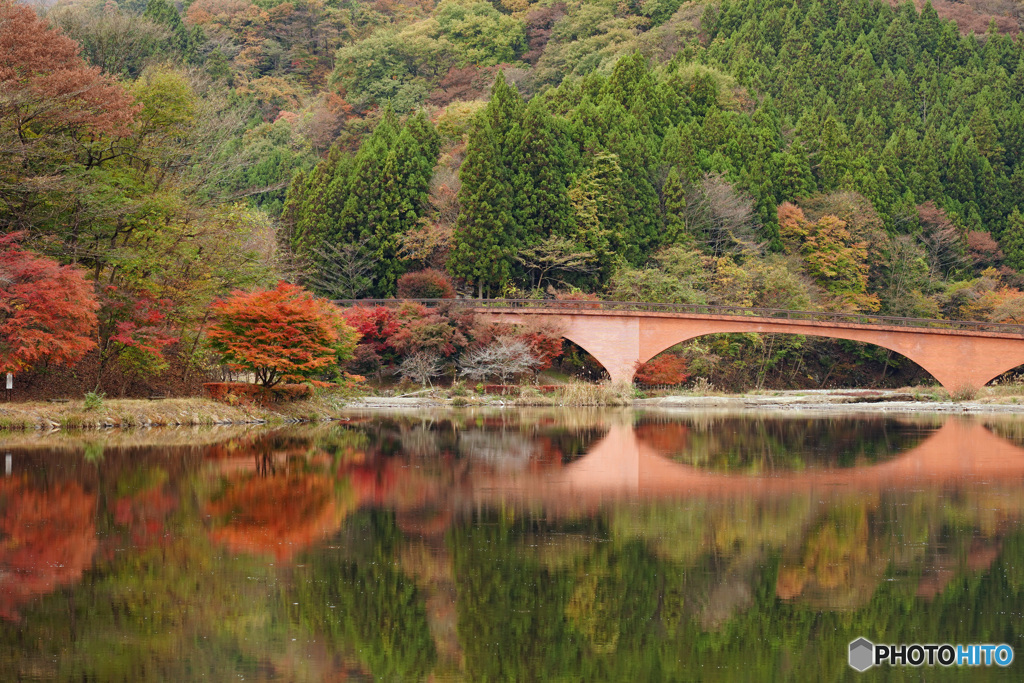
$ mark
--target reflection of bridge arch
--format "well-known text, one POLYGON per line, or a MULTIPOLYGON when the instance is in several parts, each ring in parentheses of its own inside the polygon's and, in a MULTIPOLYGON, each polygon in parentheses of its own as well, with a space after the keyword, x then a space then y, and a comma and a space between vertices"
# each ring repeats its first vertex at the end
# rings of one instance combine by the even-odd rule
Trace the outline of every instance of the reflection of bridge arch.
POLYGON ((1024 481, 1024 449, 994 434, 981 423, 952 417, 940 428, 915 447, 884 463, 852 468, 786 472, 763 476, 715 473, 672 461, 638 439, 630 424, 617 424, 612 426, 607 436, 585 456, 553 474, 537 473, 526 477, 485 479, 476 490, 503 498, 521 496, 529 500, 547 500, 555 505, 596 503, 609 498, 633 498, 640 496, 760 497, 833 489, 865 491, 957 483, 965 480, 1024 481))
POLYGON ((1024 334, 930 327, 905 327, 834 321, 799 320, 750 316, 633 311, 545 308, 514 309, 478 308, 476 312, 497 321, 520 323, 541 319, 549 320, 560 330, 563 336, 583 348, 605 367, 613 381, 631 381, 637 362, 645 362, 672 346, 704 335, 723 333, 779 333, 831 338, 870 343, 896 352, 918 364, 948 389, 982 386, 995 377, 1024 363, 1024 334))

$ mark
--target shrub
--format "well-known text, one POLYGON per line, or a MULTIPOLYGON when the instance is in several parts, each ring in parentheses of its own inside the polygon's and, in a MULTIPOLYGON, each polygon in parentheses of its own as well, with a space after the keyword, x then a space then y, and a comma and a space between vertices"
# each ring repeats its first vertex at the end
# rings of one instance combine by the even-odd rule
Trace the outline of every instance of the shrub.
POLYGON ((314 393, 314 387, 310 384, 281 384, 271 388, 271 393, 274 399, 279 402, 309 399, 313 397, 314 393))
POLYGON ((281 384, 268 388, 259 385, 239 382, 214 382, 203 384, 203 388, 211 399, 233 405, 239 402, 253 403, 261 405, 272 402, 281 402, 313 398, 314 388, 309 384, 281 384))
POLYGON ((106 394, 103 392, 87 392, 84 397, 84 410, 98 410, 102 409, 106 394))
POLYGON ((408 273, 400 277, 398 281, 398 297, 405 299, 432 299, 455 298, 455 289, 450 279, 446 274, 434 269, 424 269, 424 270, 408 273))
POLYGON ((489 376, 497 376, 504 385, 509 378, 535 369, 540 364, 528 345, 522 340, 507 336, 497 337, 490 345, 465 353, 460 362, 460 374, 471 379, 483 379, 489 376))

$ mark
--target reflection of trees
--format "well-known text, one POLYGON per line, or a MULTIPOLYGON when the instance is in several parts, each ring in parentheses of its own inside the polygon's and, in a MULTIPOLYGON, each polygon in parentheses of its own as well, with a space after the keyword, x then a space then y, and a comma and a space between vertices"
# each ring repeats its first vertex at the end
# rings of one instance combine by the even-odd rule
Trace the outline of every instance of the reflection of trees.
POLYGON ((206 513, 214 517, 214 528, 209 532, 212 539, 235 552, 258 554, 272 554, 279 559, 286 559, 336 531, 355 502, 348 486, 338 486, 331 476, 308 473, 284 473, 267 476, 248 476, 230 481, 221 495, 206 506, 206 513))
POLYGON ((475 458, 497 468, 510 470, 523 469, 538 455, 539 451, 536 443, 525 435, 515 432, 472 430, 461 433, 459 444, 460 452, 466 456, 475 458))
POLYGON ((806 603, 831 608, 848 608, 866 603, 874 592, 890 561, 890 555, 878 546, 884 545, 885 536, 869 534, 869 516, 873 514, 875 505, 862 500, 830 507, 817 521, 805 538, 798 558, 784 561, 778 572, 776 592, 781 599, 802 598, 806 603))
POLYGON ((932 432, 932 428, 884 417, 834 418, 755 418, 736 416, 703 416, 667 419, 642 418, 634 428, 640 441, 659 453, 683 463, 716 470, 754 472, 811 467, 850 467, 883 461, 915 446, 932 432))
POLYGON ((391 515, 371 514, 354 517, 351 526, 360 528, 362 552, 354 558, 352 554, 329 549, 318 549, 304 557, 304 569, 296 576, 295 599, 299 606, 299 619, 341 652, 353 654, 363 662, 378 680, 399 681, 420 680, 428 674, 436 659, 436 652, 427 621, 422 597, 414 581, 395 566, 394 553, 400 534, 391 515))
MULTIPOLYGON (((131 459, 110 448, 102 462, 80 470, 98 496, 62 514, 84 520, 98 507, 101 549, 86 580, 17 606, 23 619, 17 628, 0 629, 0 680, 189 680, 198 679, 327 680, 342 669, 356 679, 577 680, 835 680, 846 676, 845 645, 860 634, 890 642, 939 640, 1022 644, 1017 606, 1024 603, 1024 498, 1014 486, 886 492, 868 498, 822 489, 804 495, 610 502, 598 510, 575 508, 566 516, 535 502, 492 509, 478 499, 466 500, 457 472, 468 463, 456 453, 460 434, 515 433, 539 450, 533 462, 558 461, 592 437, 581 426, 563 430, 553 422, 485 419, 464 422, 395 422, 379 432, 357 425, 287 431, 256 447, 276 468, 267 478, 254 475, 252 442, 239 439, 205 470, 131 459), (286 565, 248 553, 229 558, 211 535, 269 527, 286 543, 309 545, 299 560, 286 565), (366 497, 365 510, 320 526, 324 509, 350 505, 346 487, 336 488, 339 470, 345 483, 366 475, 385 495, 366 497), (275 515, 294 520, 312 535, 289 540, 290 528, 274 528, 275 515), (137 543, 136 533, 159 519, 160 543, 137 543)), ((6 515, 12 491, 60 498, 72 489, 51 479, 62 467, 52 466, 45 495, 13 479, 0 482, 0 510, 6 515)), ((662 441, 662 448, 718 422, 685 423, 662 441)))
POLYGON ((38 489, 22 478, 0 480, 0 597, 0 618, 16 620, 18 607, 36 596, 48 593, 60 586, 76 583, 92 562, 97 545, 95 522, 95 496, 87 493, 75 482, 59 483, 44 489, 38 489))

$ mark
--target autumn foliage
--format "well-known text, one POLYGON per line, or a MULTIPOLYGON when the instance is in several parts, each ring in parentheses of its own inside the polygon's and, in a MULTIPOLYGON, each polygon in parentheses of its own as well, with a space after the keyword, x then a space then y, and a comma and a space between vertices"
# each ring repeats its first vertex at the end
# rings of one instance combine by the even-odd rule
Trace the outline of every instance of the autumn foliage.
POLYGON ((454 298, 455 290, 449 277, 443 272, 429 268, 424 270, 407 273, 399 278, 397 284, 399 298, 414 299, 431 299, 454 298))
POLYGON ((96 345, 93 335, 97 324, 96 312, 98 305, 92 286, 85 278, 82 271, 72 266, 61 266, 53 260, 38 256, 21 248, 17 242, 19 235, 16 233, 0 238, 0 371, 16 371, 26 369, 46 360, 62 363, 74 363, 96 345))
POLYGON ((533 355, 539 362, 536 371, 541 372, 551 368, 555 359, 562 355, 563 349, 563 340, 561 336, 553 332, 545 330, 529 330, 519 335, 519 339, 528 345, 533 355))
POLYGON ((649 386, 666 385, 673 386, 683 384, 691 376, 687 372, 687 361, 682 357, 672 353, 665 353, 646 363, 637 363, 635 381, 640 384, 649 386))
POLYGON ((206 512, 216 520, 210 537, 233 552, 262 555, 269 554, 280 560, 287 559, 337 530, 355 502, 350 489, 344 489, 341 496, 336 495, 336 486, 333 478, 323 475, 292 476, 283 474, 271 476, 253 476, 240 481, 230 483, 223 496, 207 505, 206 512))
MULTIPOLYGON (((0 0, 0 141, 13 143, 3 152, 6 159, 23 168, 61 135, 84 136, 96 132, 115 134, 127 132, 136 111, 131 98, 109 77, 102 75, 99 68, 87 66, 80 56, 78 44, 52 28, 30 8, 14 4, 11 0, 0 0)), ((8 162, 0 162, 1 169, 8 162)))
POLYGON ((301 382, 351 356, 359 334, 346 323, 340 309, 324 299, 318 299, 299 286, 280 282, 275 289, 248 293, 237 291, 228 299, 216 302, 211 307, 218 320, 208 333, 212 347, 221 353, 227 364, 234 369, 253 372, 259 384, 270 387, 282 381, 301 382))
POLYGON ((85 492, 77 482, 55 484, 41 491, 22 478, 8 478, 0 481, 0 568, 0 619, 18 619, 18 607, 30 601, 34 597, 48 593, 63 585, 75 584, 91 565, 98 545, 95 526, 95 496, 85 492))

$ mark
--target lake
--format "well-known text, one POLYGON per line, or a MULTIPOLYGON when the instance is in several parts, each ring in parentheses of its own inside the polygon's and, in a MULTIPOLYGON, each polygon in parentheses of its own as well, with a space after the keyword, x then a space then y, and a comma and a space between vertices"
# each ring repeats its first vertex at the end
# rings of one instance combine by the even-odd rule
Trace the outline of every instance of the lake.
POLYGON ((345 422, 275 428, 249 427, 0 435, 0 680, 7 681, 448 681, 851 680, 866 677, 906 680, 1022 680, 1024 664, 982 667, 877 667, 861 675, 847 665, 848 645, 860 636, 879 644, 1007 644, 1024 657, 1024 418, 1013 416, 666 412, 572 409, 352 413, 345 422))

